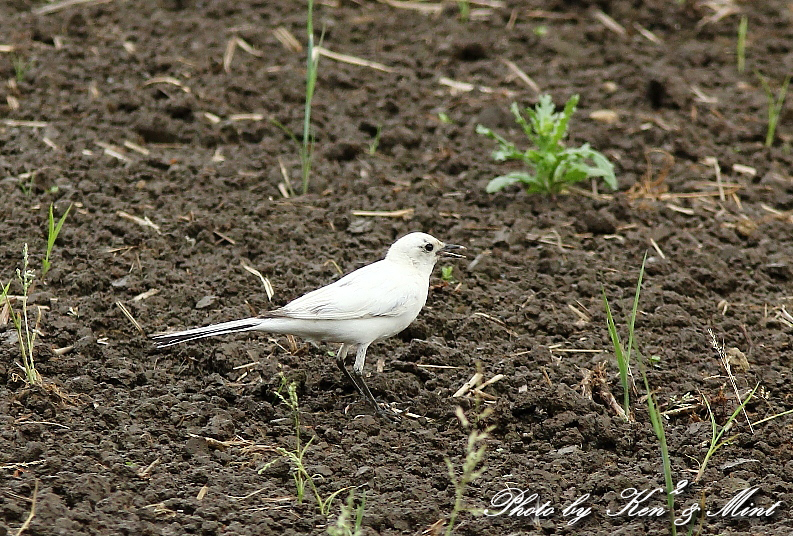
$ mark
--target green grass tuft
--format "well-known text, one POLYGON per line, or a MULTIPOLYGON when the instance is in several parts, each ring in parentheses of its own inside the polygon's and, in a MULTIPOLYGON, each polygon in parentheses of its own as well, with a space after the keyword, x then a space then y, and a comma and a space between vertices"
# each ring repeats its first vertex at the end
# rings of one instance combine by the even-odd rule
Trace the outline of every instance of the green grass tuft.
POLYGON ((647 255, 645 252, 638 279, 631 314, 628 320, 628 343, 626 348, 622 345, 606 294, 605 290, 602 286, 602 296, 607 317, 607 321, 608 329, 617 363, 620 376, 620 382, 623 389, 623 401, 625 416, 626 420, 632 420, 630 406, 630 392, 631 386, 628 380, 630 375, 631 353, 635 341, 634 332, 639 299, 646 262, 647 255))
POLYGON ((787 76, 776 98, 775 98, 772 90, 766 79, 758 71, 757 76, 759 77, 767 98, 768 106, 767 111, 768 123, 765 141, 765 147, 771 147, 773 144, 780 114, 784 104, 788 87, 790 82, 791 77, 787 76))

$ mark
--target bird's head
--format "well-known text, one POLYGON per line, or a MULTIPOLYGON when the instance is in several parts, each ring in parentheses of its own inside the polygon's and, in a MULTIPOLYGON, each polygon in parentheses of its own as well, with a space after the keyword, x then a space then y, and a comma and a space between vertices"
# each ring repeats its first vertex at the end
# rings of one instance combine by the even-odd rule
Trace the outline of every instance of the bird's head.
POLYGON ((400 238, 389 249, 386 258, 397 262, 406 262, 429 274, 440 257, 464 257, 454 251, 465 249, 462 245, 447 244, 426 233, 414 232, 400 238))

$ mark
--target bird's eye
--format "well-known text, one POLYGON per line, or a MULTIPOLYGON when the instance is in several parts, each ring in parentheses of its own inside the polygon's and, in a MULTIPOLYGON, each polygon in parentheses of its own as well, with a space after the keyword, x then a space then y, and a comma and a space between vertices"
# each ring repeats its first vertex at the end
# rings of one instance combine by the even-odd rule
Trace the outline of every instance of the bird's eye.
POLYGON ((432 252, 434 249, 434 245, 429 243, 424 246, 424 250, 428 252, 432 252))

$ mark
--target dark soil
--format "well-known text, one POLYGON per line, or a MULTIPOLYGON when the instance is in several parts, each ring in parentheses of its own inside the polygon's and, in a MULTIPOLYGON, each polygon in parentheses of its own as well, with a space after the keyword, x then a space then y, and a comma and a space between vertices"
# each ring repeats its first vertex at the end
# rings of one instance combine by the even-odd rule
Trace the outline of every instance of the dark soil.
MULTIPOLYGON (((463 22, 453 1, 431 14, 370 1, 348 0, 317 6, 315 26, 326 48, 386 65, 390 72, 322 58, 312 116, 317 142, 308 195, 282 197, 282 167, 299 184, 298 146, 272 120, 301 136, 306 53, 288 51, 272 33, 281 26, 305 43, 305 6, 296 1, 182 0, 93 2, 38 15, 39 2, 10 0, 0 4, 0 194, 0 281, 12 279, 27 242, 36 268, 46 247, 46 210, 54 202, 56 217, 74 205, 53 252, 53 270, 33 288, 28 305, 43 308, 35 354, 46 387, 32 388, 22 382, 16 333, 9 321, 0 330, 0 534, 16 534, 36 504, 27 534, 323 534, 348 494, 343 490, 324 517, 310 491, 299 505, 289 464, 279 460, 272 447, 295 448, 293 416, 277 396, 282 375, 298 384, 302 441, 315 438, 304 458, 323 498, 352 485, 365 495, 364 534, 437 534, 453 509, 454 493, 444 459, 462 465, 468 434, 454 414, 458 405, 473 419, 476 399, 452 396, 475 372, 504 378, 482 389, 491 408, 485 470, 465 491, 468 506, 482 509, 506 486, 540 494, 556 511, 545 517, 461 515, 457 534, 669 534, 668 517, 616 515, 625 489, 651 490, 664 484, 659 443, 650 425, 643 383, 630 400, 636 421, 627 423, 608 405, 608 393, 623 399, 606 325, 601 287, 610 298, 623 338, 643 254, 649 253, 635 332, 664 421, 674 481, 693 480, 712 434, 704 397, 722 426, 739 404, 709 336, 747 356, 748 368, 731 365, 740 396, 760 384, 745 410, 753 423, 790 408, 793 293, 793 107, 784 105, 773 147, 765 147, 767 100, 757 72, 776 90, 793 70, 793 14, 789 2, 609 1, 507 1, 504 7, 471 6, 474 20, 463 22), (233 319, 273 308, 382 256, 393 239, 417 229, 469 248, 469 260, 454 263, 452 285, 434 277, 426 309, 406 332, 370 348, 367 380, 378 398, 414 415, 394 424, 377 417, 339 373, 329 350, 277 337, 232 335, 158 351, 121 311, 121 302, 147 333, 233 319), (502 61, 511 60, 559 103, 580 93, 569 144, 589 143, 614 161, 621 189, 614 194, 590 189, 554 197, 530 196, 515 188, 491 196, 483 190, 489 179, 516 167, 491 161, 492 143, 474 132, 479 123, 519 141, 508 107, 512 101, 531 106, 538 95, 502 61), (736 69, 736 34, 741 14, 749 20, 745 72, 736 69), (584 493, 593 512, 571 527, 561 510, 584 493), (272 303, 243 262, 259 270, 276 288, 272 303), (355 216, 354 211, 413 210, 406 218, 355 216), (258 53, 238 48, 224 69, 226 44, 237 35, 258 53), (597 19, 600 9, 624 28, 622 36, 597 19), (441 83, 443 77, 474 86, 467 92, 441 83)), ((707 517, 693 534, 790 534, 793 529, 793 416, 784 416, 749 428, 741 414, 699 481, 676 497, 676 515, 699 501, 715 512, 743 489, 759 488, 746 506, 781 504, 766 518, 707 517)), ((666 500, 656 492, 645 506, 664 507, 666 500)))

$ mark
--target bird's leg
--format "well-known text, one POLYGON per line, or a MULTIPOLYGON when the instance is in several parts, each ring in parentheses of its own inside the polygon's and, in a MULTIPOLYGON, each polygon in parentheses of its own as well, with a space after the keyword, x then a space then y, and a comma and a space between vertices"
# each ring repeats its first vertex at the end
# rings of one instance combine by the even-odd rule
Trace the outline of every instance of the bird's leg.
POLYGON ((363 396, 365 396, 364 392, 358 384, 355 379, 350 373, 346 367, 344 362, 347 355, 349 349, 349 345, 343 343, 336 355, 336 361, 337 365, 342 372, 349 381, 349 382, 353 384, 358 392, 363 396))
POLYGON ((364 380, 363 375, 363 371, 365 362, 366 352, 368 345, 360 345, 357 350, 355 362, 353 368, 353 375, 355 379, 355 382, 362 394, 368 401, 379 413, 380 407, 364 380))
POLYGON ((394 418, 398 419, 398 415, 393 410, 387 411, 378 403, 365 382, 363 376, 363 372, 368 345, 360 345, 357 350, 355 361, 352 374, 355 379, 356 386, 358 386, 361 393, 380 415, 389 418, 394 418))

